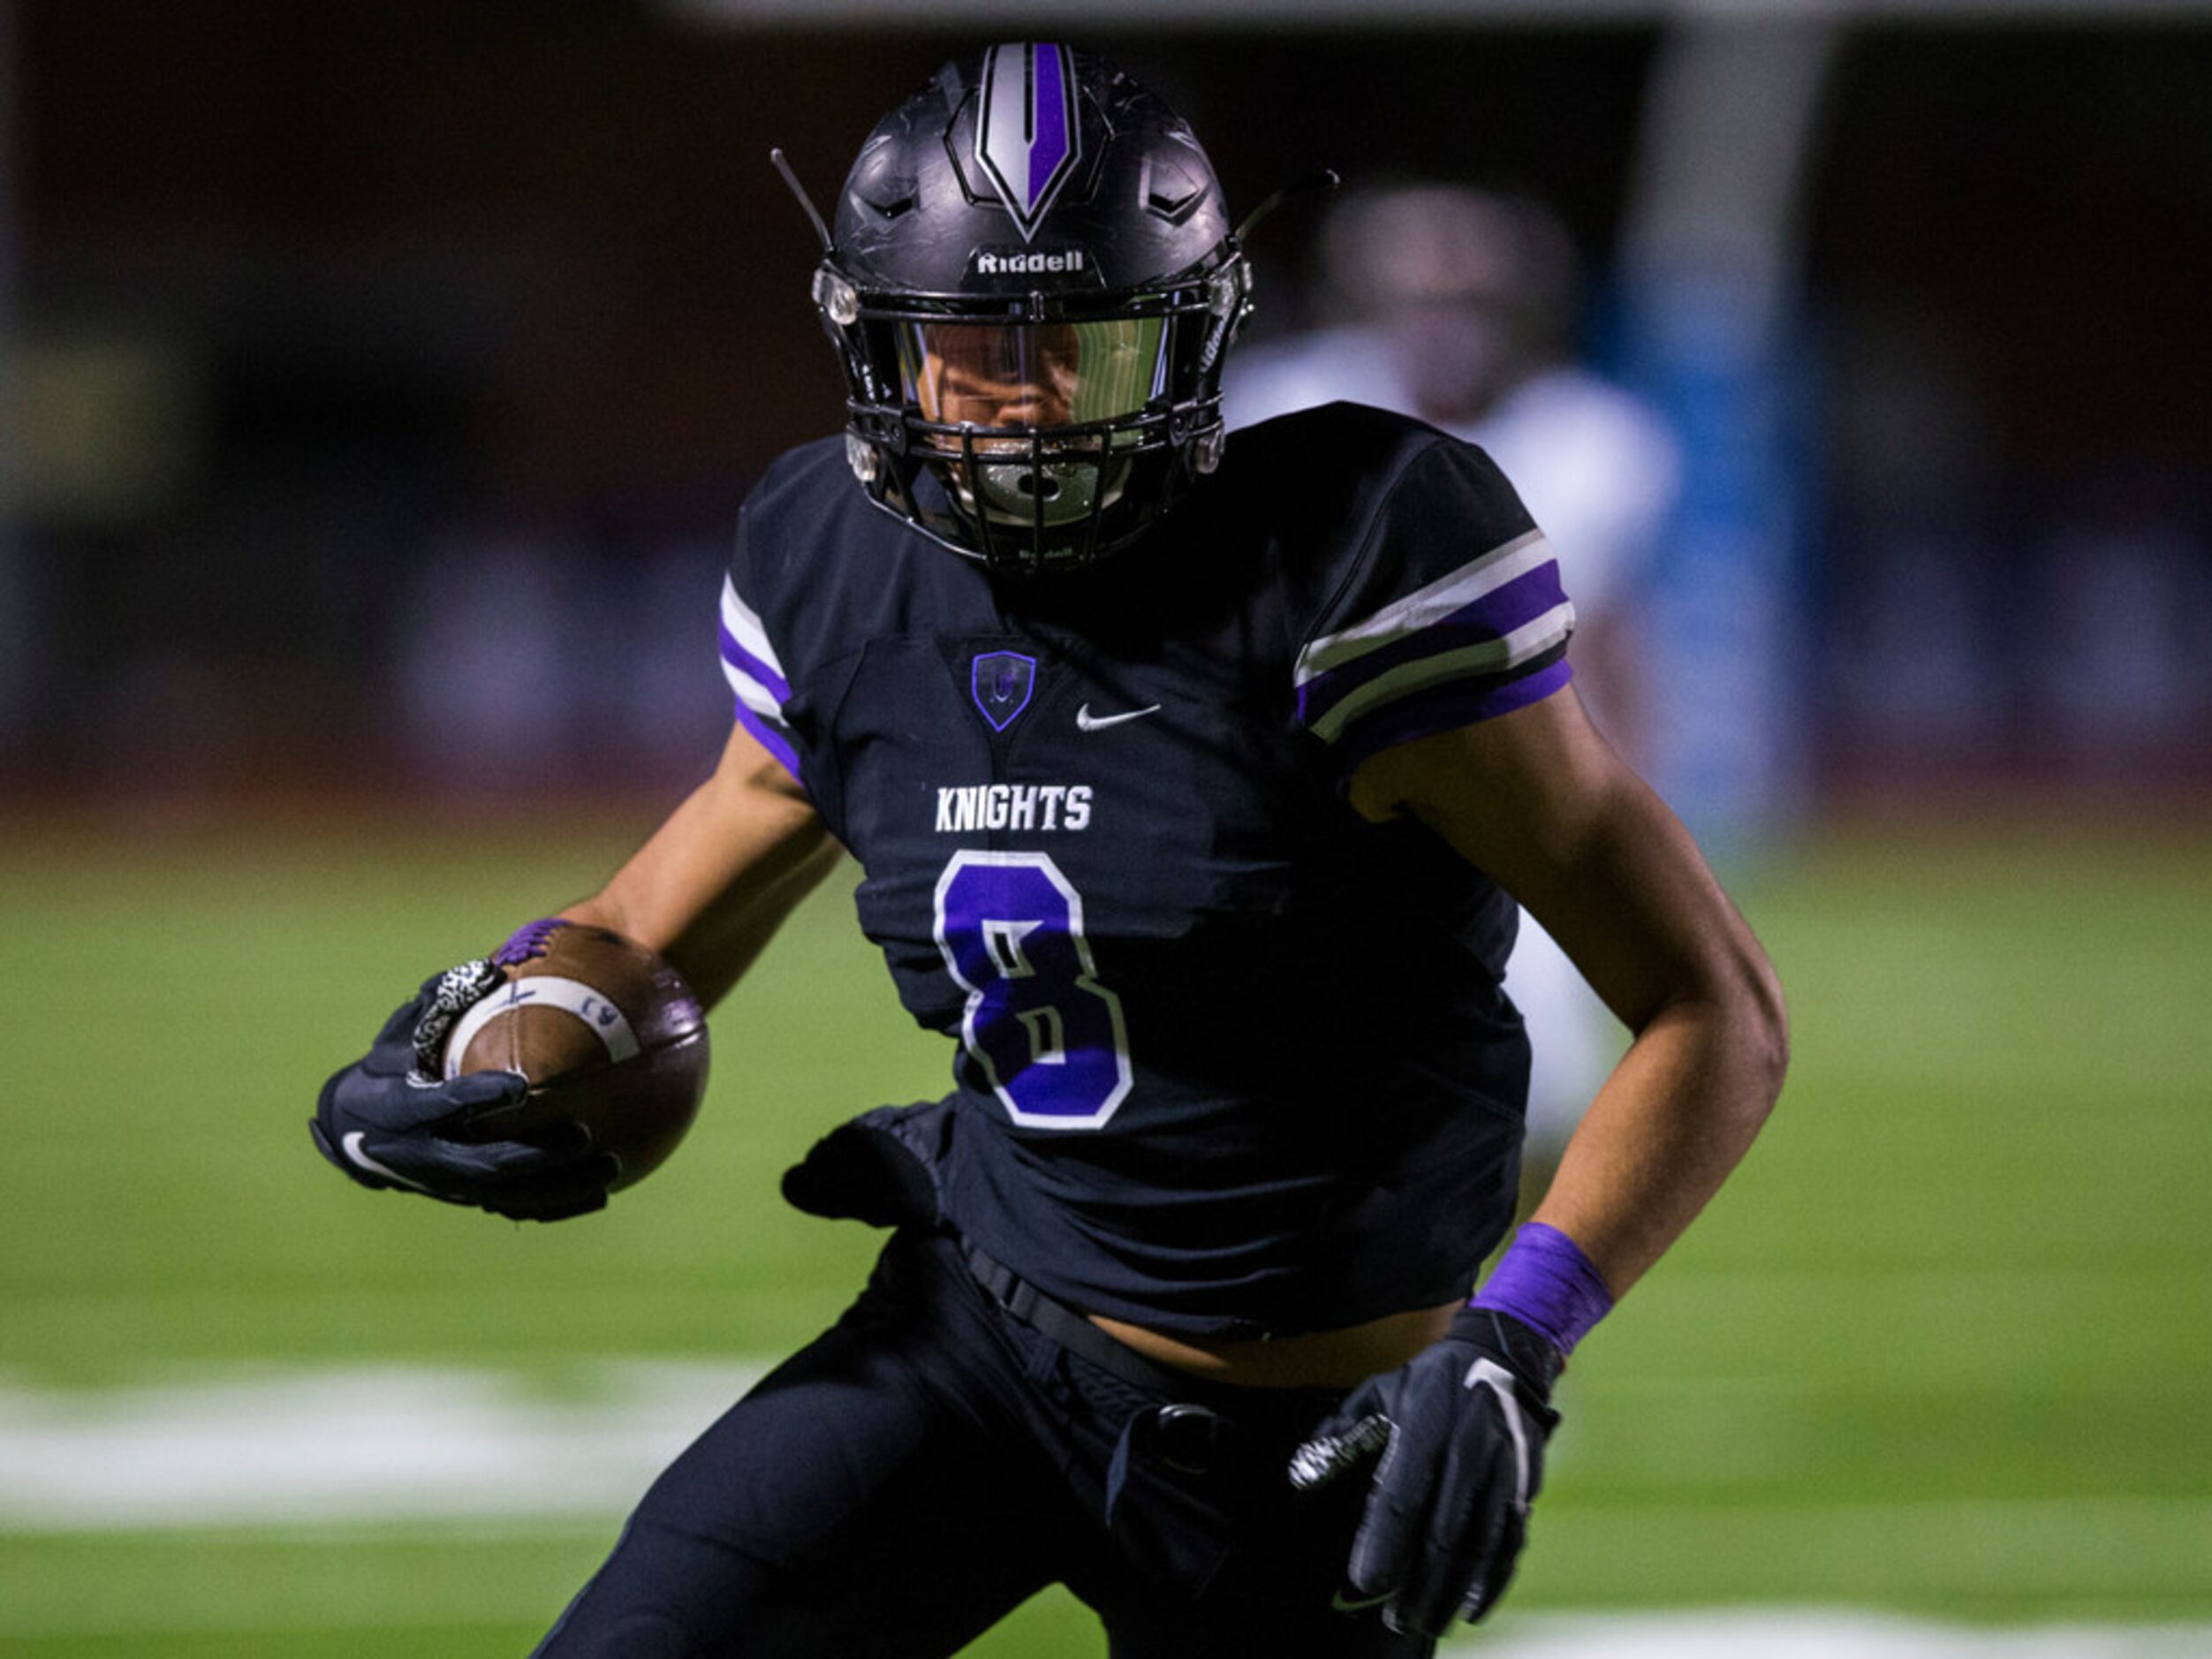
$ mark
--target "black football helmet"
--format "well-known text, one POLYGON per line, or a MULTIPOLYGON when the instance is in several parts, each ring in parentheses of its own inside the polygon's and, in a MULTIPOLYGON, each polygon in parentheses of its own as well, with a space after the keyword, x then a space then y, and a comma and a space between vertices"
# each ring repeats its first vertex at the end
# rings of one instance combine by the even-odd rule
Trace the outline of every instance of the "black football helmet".
POLYGON ((1249 309, 1249 276, 1210 163, 1187 125, 1161 100, 1101 58, 1057 43, 1008 43, 951 64, 880 123, 861 147, 837 203, 813 294, 848 379, 848 459, 870 498, 953 549, 999 569, 1033 571, 1080 565, 1129 544, 1218 461, 1223 433, 1218 391, 1224 352, 1249 309))

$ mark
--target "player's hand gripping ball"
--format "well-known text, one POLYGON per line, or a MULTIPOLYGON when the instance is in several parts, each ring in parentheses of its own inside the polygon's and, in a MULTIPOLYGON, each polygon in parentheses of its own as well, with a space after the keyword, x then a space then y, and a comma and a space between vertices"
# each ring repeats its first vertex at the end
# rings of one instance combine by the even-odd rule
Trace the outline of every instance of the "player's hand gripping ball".
POLYGON ((518 932, 493 958, 463 964, 432 980, 390 1019, 370 1054, 326 1083, 310 1128, 323 1155, 354 1179, 373 1188, 400 1187, 520 1219, 556 1220, 603 1207, 608 1193, 633 1184, 665 1161, 693 1122, 708 1080, 708 1039, 700 1003, 674 968, 657 954, 607 929, 556 921, 535 922, 518 932))
POLYGON ((526 927, 494 958, 506 981, 462 1013, 445 1039, 440 1073, 446 1080, 484 1071, 518 1072, 530 1083, 521 1100, 475 1112, 469 1127, 481 1136, 530 1141, 585 1130, 595 1150, 612 1156, 619 1166, 607 1190, 618 1192, 650 1173, 671 1155, 696 1117, 706 1088, 709 1057, 708 1030, 701 1004, 677 970, 659 954, 606 928, 555 921, 526 927))

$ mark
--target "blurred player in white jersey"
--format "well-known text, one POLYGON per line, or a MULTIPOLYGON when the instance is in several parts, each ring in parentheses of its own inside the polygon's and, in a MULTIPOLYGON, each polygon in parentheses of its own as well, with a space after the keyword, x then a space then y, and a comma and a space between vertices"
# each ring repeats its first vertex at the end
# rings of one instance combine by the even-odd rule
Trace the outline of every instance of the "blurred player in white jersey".
MULTIPOLYGON (((1290 411, 1343 400, 1411 414, 1485 450, 1511 479, 1558 555, 1579 617, 1578 667, 1594 717, 1632 756, 1640 746, 1634 602, 1678 496, 1681 457, 1670 429, 1634 395, 1570 360, 1579 286, 1576 254, 1564 225, 1536 201, 1426 181, 1359 189, 1333 205, 1318 239, 1320 310, 1340 320, 1313 331, 1246 348, 1225 375, 1224 413, 1232 431, 1290 411)), ((1532 1165, 1553 1163, 1619 1049, 1619 1028, 1551 937, 1525 913, 1505 986, 1529 1024, 1534 1057, 1528 1112, 1532 1165)))

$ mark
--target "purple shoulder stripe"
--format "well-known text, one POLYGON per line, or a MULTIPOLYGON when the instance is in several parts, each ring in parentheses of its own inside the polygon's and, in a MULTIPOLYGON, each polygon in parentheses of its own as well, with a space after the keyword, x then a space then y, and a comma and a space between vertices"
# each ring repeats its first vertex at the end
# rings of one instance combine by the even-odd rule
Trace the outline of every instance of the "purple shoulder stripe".
POLYGON ((1411 591, 1376 600, 1305 643, 1293 667, 1297 716, 1324 743, 1341 744, 1356 730, 1370 747, 1388 746, 1368 733, 1435 730, 1481 719, 1534 700, 1563 681, 1514 693, 1507 688, 1549 668, 1562 652, 1574 625, 1574 610, 1562 588, 1557 564, 1542 531, 1531 526, 1411 591))
POLYGON ((734 704, 736 719, 751 735, 773 754, 802 786, 805 781, 796 749, 787 736, 758 716, 739 699, 734 704))
POLYGON ((1481 723, 1540 701, 1570 684, 1572 678, 1572 667, 1562 654, 1536 670, 1504 682, 1468 679, 1446 682, 1426 693, 1398 701, 1349 725, 1332 750, 1338 765, 1346 774, 1372 755, 1417 739, 1481 723))
POLYGON ((725 580, 721 600, 718 634, 722 669, 734 695, 736 719, 804 785, 794 736, 784 716, 784 706, 792 697, 792 688, 761 617, 739 595, 733 580, 725 580))
POLYGON ((1534 569, 1449 612, 1427 625, 1307 679, 1298 689, 1298 716, 1309 727, 1319 727, 1330 712, 1362 689, 1420 663, 1448 655, 1465 663, 1472 672, 1510 673, 1515 666, 1508 642, 1520 631, 1556 613, 1566 602, 1555 561, 1547 560, 1534 569))
POLYGON ((726 665, 739 669, 765 687, 779 703, 789 701, 792 689, 781 672, 745 648, 725 621, 717 625, 722 657, 726 665))

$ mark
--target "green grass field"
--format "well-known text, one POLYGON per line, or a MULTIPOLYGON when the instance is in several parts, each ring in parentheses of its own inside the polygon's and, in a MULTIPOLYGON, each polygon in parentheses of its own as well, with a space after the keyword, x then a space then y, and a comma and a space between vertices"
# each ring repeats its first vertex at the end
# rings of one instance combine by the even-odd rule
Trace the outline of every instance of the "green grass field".
MULTIPOLYGON (((2207 1092, 2212 840, 2023 829, 1831 835, 1736 885, 1792 991, 1798 1059, 1773 1126, 1714 1210, 1579 1354, 1516 1611, 1753 1602, 1869 1606, 1992 1623, 2212 1619, 2212 1093, 2207 1092)), ((866 1104, 936 1092, 945 1057, 906 1024, 833 881, 717 1018, 715 1091, 684 1155, 602 1216, 544 1229, 350 1188, 314 1159, 302 1127, 315 1087, 420 976, 596 883, 643 822, 550 839, 479 830, 432 841, 319 828, 125 837, 47 827, 0 830, 0 1385, 36 1399, 97 1402, 155 1382, 375 1362, 480 1367, 585 1397, 600 1358, 769 1356, 811 1336, 858 1284, 875 1236, 799 1217, 777 1201, 774 1175, 830 1125, 866 1104)), ((519 1655, 605 1550, 619 1515, 72 1529, 18 1520, 0 1534, 0 1651, 13 1659, 224 1655, 519 1655)), ((1082 1610, 1048 1595, 974 1649, 998 1657, 1103 1652, 1082 1610)))

